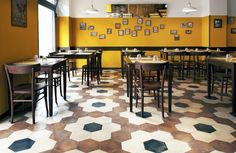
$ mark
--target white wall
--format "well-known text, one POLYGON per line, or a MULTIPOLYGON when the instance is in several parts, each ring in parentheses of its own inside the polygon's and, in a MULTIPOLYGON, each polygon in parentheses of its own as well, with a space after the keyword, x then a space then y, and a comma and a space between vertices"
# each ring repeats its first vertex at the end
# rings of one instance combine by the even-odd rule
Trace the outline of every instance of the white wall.
POLYGON ((168 5, 167 14, 168 17, 199 17, 213 15, 225 15, 229 14, 231 16, 236 16, 236 0, 194 0, 190 0, 191 4, 198 9, 198 11, 193 13, 187 14, 186 14, 182 12, 182 8, 186 6, 188 0, 93 0, 94 4, 94 7, 100 11, 98 14, 93 15, 89 15, 85 13, 85 10, 91 6, 92 2, 92 0, 59 0, 59 3, 57 11, 58 15, 59 16, 84 17, 107 17, 106 8, 106 4, 150 4, 165 3, 168 5))
POLYGON ((226 12, 228 12, 227 9, 227 0, 210 0, 210 10, 209 15, 225 15, 229 14, 226 12))
POLYGON ((236 0, 228 0, 228 15, 231 16, 236 16, 236 0))

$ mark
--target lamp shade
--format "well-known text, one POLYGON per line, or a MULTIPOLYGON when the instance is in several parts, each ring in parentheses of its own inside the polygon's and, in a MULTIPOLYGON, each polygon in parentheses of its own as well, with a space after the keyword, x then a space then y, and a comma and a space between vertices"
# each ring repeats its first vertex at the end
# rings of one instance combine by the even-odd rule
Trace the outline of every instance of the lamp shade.
POLYGON ((182 9, 182 13, 183 12, 187 14, 192 12, 196 12, 197 10, 197 8, 193 7, 190 2, 190 0, 188 0, 187 5, 187 7, 185 7, 182 9))
POLYGON ((93 5, 92 7, 85 10, 85 13, 90 14, 97 14, 99 11, 97 9, 93 8, 93 5))

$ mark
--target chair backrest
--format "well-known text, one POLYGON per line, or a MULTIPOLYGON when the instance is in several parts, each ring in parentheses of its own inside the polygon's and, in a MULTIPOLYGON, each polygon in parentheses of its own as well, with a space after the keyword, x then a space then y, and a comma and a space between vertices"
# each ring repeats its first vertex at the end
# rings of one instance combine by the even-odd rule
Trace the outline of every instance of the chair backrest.
POLYGON ((143 79, 145 76, 145 72, 157 72, 155 73, 160 75, 159 80, 161 77, 161 85, 163 89, 164 86, 165 74, 167 63, 142 63, 137 61, 136 63, 135 61, 135 70, 137 70, 139 74, 140 83, 141 83, 145 80, 143 79))
POLYGON ((8 86, 11 93, 13 90, 14 84, 13 79, 13 75, 26 74, 31 75, 32 77, 31 84, 32 82, 32 90, 34 90, 35 78, 36 72, 39 72, 41 67, 40 68, 40 64, 24 65, 8 64, 6 64, 4 65, 7 78, 8 84, 8 86))

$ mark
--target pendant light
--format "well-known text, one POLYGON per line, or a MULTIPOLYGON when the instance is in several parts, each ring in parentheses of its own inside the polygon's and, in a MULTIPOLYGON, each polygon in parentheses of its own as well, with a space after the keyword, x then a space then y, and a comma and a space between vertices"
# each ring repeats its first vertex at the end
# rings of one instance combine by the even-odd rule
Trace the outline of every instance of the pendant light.
POLYGON ((191 4, 190 0, 188 0, 187 3, 187 7, 185 7, 182 9, 182 13, 183 12, 187 14, 194 12, 198 11, 197 10, 197 8, 193 7, 191 4))
POLYGON ((93 7, 93 0, 92 0, 91 7, 85 10, 85 13, 90 14, 97 14, 99 11, 93 7))

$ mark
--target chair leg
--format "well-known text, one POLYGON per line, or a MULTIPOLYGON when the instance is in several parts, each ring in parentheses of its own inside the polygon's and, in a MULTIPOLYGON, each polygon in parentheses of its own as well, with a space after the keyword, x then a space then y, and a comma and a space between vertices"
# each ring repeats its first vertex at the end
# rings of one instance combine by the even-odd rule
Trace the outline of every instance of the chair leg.
POLYGON ((11 102, 11 123, 14 123, 14 118, 13 120, 14 116, 14 104, 15 103, 11 102))
POLYGON ((48 116, 48 109, 47 96, 47 88, 44 88, 44 97, 45 101, 46 113, 47 118, 48 116))
POLYGON ((35 100, 33 100, 32 105, 32 121, 34 125, 35 123, 35 100))
POLYGON ((58 106, 57 99, 57 83, 55 79, 54 83, 54 87, 55 97, 55 101, 58 106))
POLYGON ((58 81, 58 83, 60 86, 60 95, 63 96, 62 93, 62 84, 61 77, 58 81))
POLYGON ((223 99, 223 96, 224 92, 223 94, 224 82, 224 78, 222 78, 221 81, 221 88, 220 97, 220 101, 224 100, 223 99))
POLYGON ((67 71, 68 75, 69 81, 71 81, 70 76, 70 71, 68 66, 68 73, 67 71))
POLYGON ((162 91, 161 95, 161 99, 162 107, 162 116, 164 119, 164 95, 162 91))
POLYGON ((144 94, 142 90, 141 97, 141 116, 144 117, 144 94))

